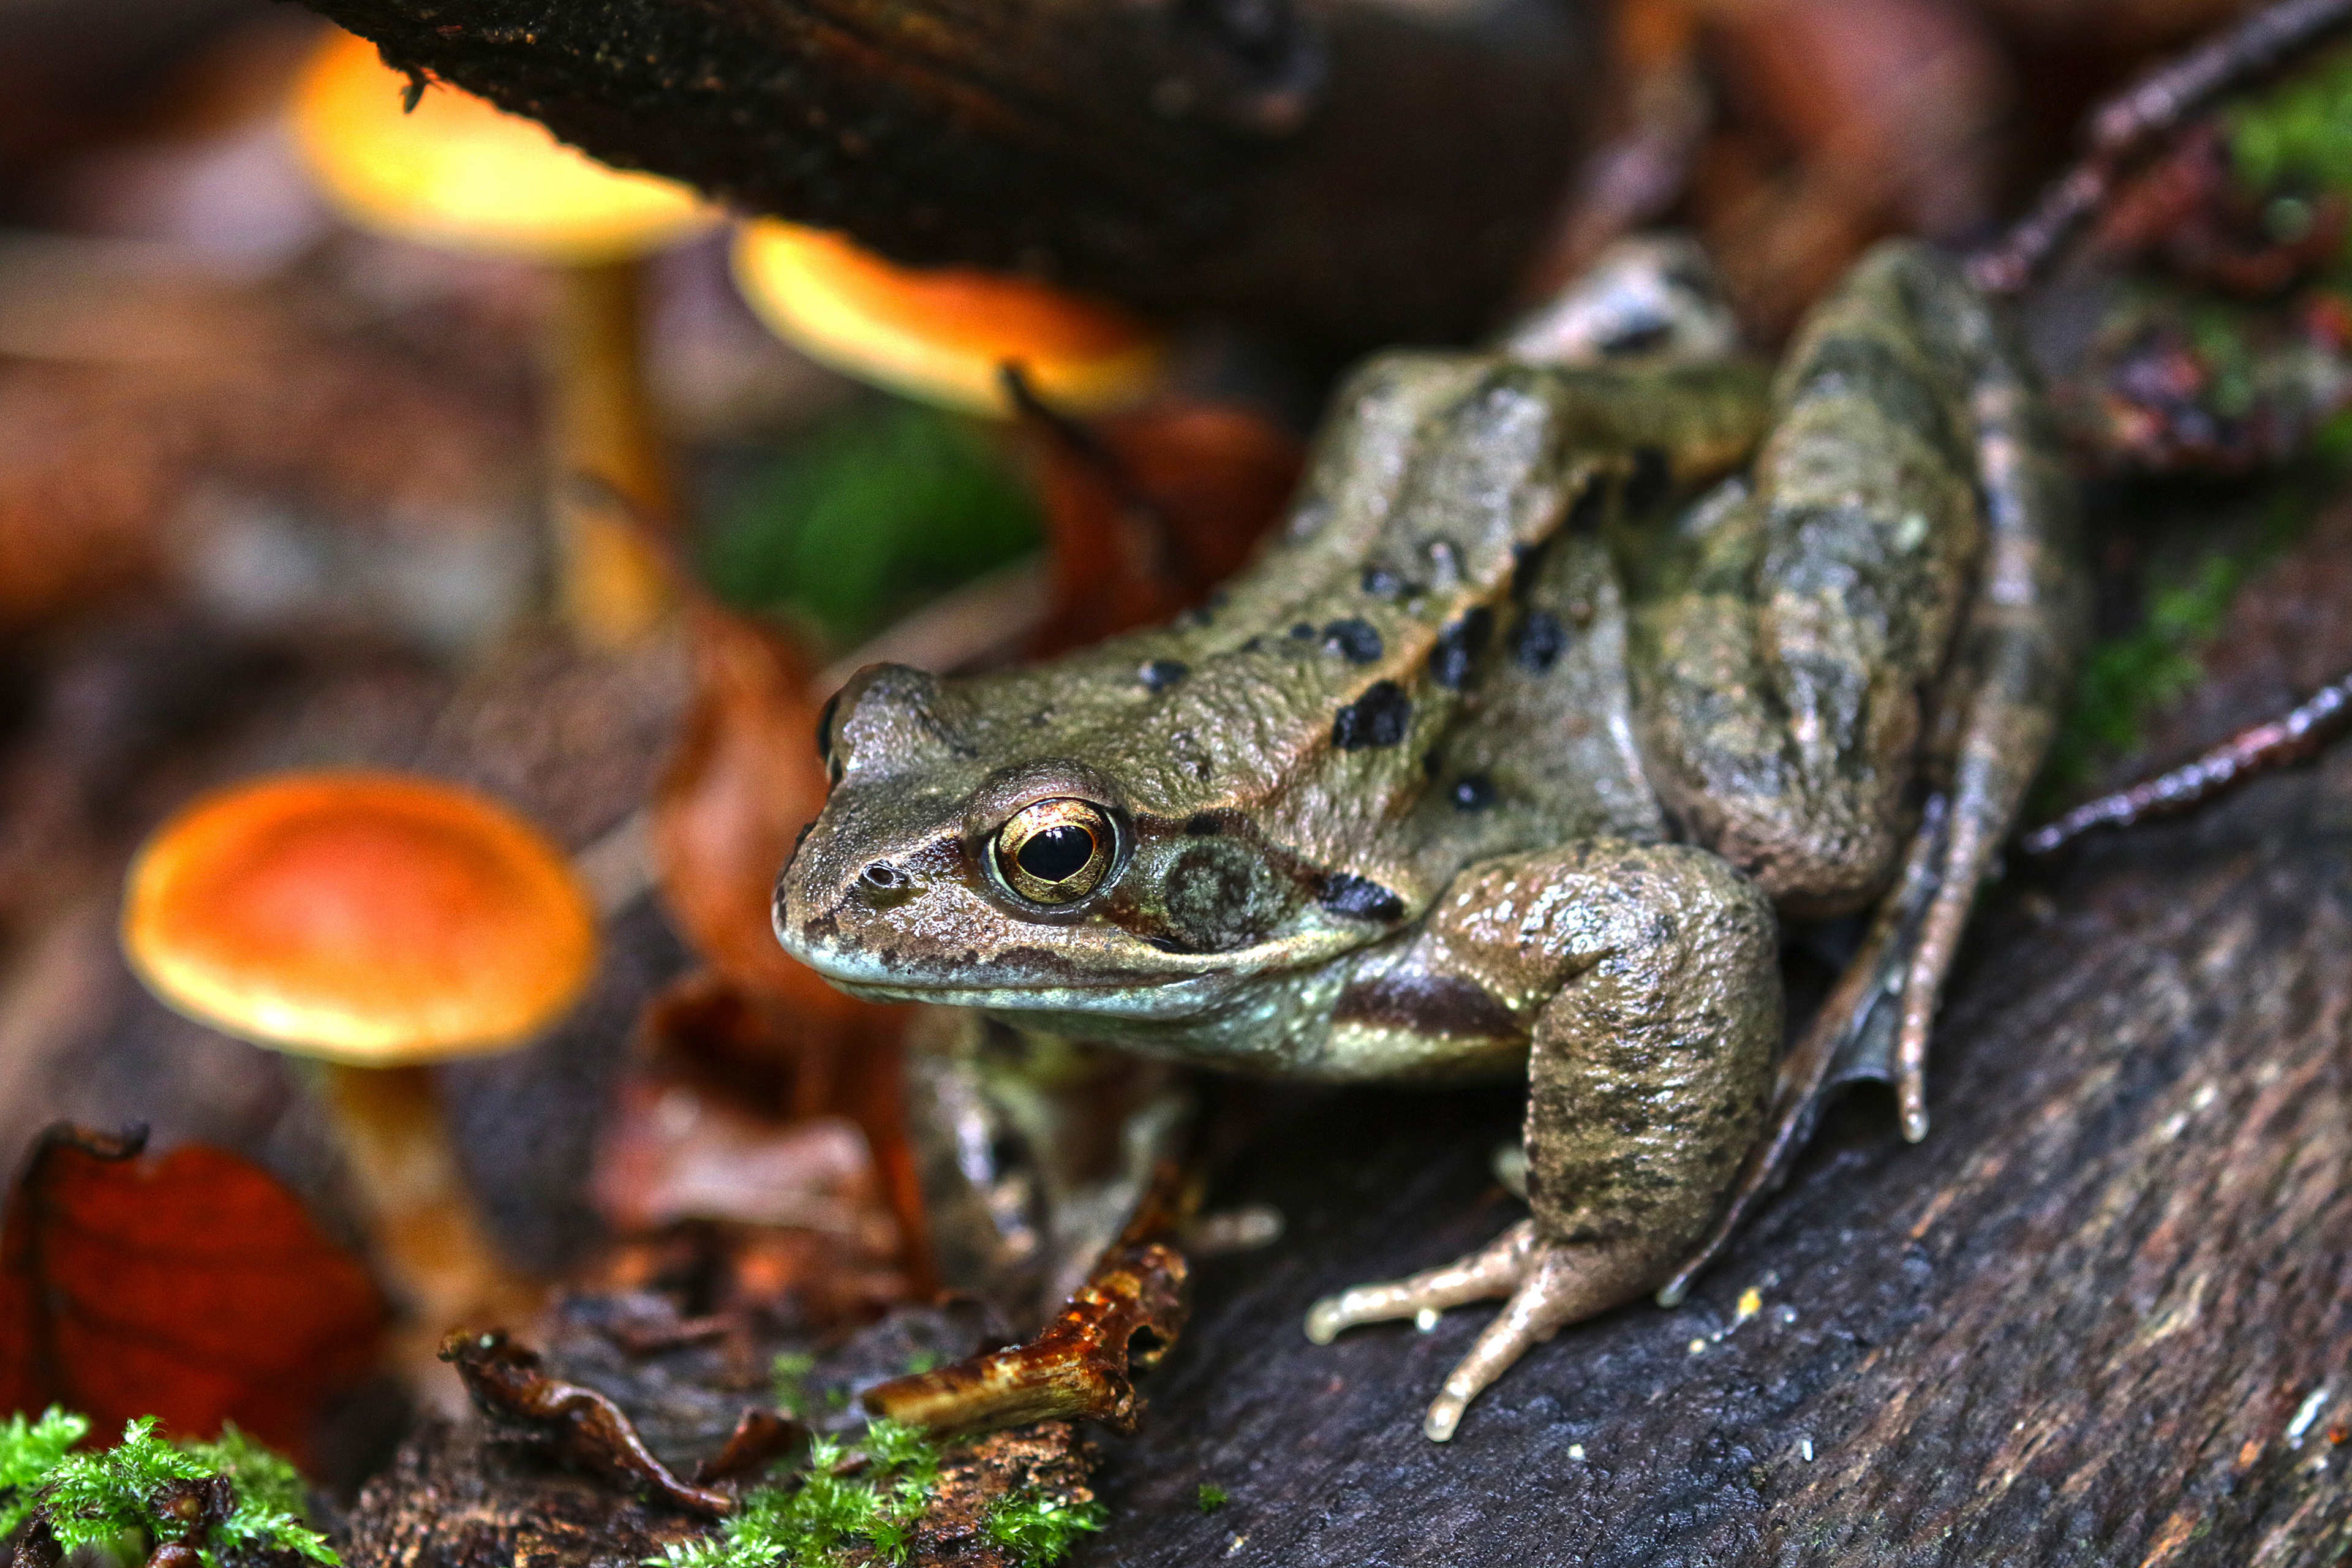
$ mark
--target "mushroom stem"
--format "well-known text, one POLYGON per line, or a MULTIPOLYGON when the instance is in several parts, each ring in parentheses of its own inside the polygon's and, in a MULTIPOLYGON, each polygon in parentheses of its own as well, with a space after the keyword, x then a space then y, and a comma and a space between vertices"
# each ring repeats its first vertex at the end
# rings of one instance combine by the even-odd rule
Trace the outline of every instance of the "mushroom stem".
POLYGON ((460 1393, 434 1359, 434 1348, 451 1329, 520 1326, 536 1316, 544 1289, 506 1265, 486 1237, 478 1208, 446 1138, 440 1100, 430 1070, 423 1067, 365 1068, 320 1061, 313 1084, 335 1125, 341 1152, 361 1191, 380 1270, 404 1310, 395 1361, 411 1382, 430 1382, 426 1392, 443 1403, 460 1393))
POLYGON ((677 598, 652 529, 668 529, 675 513, 669 475, 645 391, 640 332, 642 269, 638 261, 625 260, 559 267, 557 298, 546 338, 549 506, 560 614, 586 644, 604 647, 625 647, 652 630, 673 608, 677 598))

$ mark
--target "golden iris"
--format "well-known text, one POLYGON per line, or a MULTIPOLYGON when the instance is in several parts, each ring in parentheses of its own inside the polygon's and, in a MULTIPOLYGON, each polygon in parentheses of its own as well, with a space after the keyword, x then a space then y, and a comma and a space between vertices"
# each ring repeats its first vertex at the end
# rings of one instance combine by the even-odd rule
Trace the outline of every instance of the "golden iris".
POLYGON ((1080 799, 1058 798, 1034 803, 1013 816, 997 833, 994 847, 996 865, 1003 880, 1016 895, 1041 904, 1066 906, 1096 891, 1109 873, 1116 847, 1116 830, 1108 816, 1099 807, 1080 799))

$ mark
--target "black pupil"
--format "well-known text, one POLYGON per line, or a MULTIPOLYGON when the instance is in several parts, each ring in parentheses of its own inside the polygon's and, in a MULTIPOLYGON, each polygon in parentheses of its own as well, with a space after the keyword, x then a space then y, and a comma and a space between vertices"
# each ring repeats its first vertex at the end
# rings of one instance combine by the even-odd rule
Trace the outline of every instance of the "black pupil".
POLYGON ((1086 827, 1065 824, 1049 828, 1030 837, 1018 850, 1016 859, 1023 872, 1044 882, 1059 882, 1076 874, 1087 865, 1095 853, 1095 838, 1086 827))

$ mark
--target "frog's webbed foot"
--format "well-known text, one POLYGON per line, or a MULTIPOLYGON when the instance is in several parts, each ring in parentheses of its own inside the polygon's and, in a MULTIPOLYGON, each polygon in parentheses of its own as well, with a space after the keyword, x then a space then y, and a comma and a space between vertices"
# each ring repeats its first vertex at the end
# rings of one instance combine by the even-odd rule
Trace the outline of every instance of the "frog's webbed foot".
POLYGON ((1449 1308, 1484 1300, 1508 1298, 1504 1308, 1447 1378, 1423 1420, 1424 1434, 1436 1442, 1451 1438, 1469 1402, 1536 1345, 1549 1340, 1562 1328, 1632 1300, 1655 1277, 1647 1257, 1631 1247, 1545 1241, 1531 1218, 1511 1227, 1493 1243, 1446 1266, 1397 1281, 1357 1287, 1315 1303, 1307 1316, 1307 1333, 1317 1343, 1328 1343, 1341 1330, 1362 1323, 1407 1318, 1427 1322, 1449 1308))

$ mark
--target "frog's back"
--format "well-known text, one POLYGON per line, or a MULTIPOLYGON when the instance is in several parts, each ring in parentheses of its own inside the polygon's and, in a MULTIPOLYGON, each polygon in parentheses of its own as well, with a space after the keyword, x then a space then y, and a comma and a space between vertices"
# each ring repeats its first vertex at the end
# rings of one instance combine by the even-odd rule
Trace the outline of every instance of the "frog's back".
POLYGON ((1109 761, 1149 809, 1176 819, 1232 813, 1309 861, 1391 890, 1415 910, 1469 860, 1602 833, 1648 841, 1666 831, 1635 748, 1626 669, 1625 598, 1603 541, 1612 523, 1738 461, 1754 439, 1763 407, 1762 376, 1740 365, 1583 371, 1533 365, 1494 355, 1398 352, 1374 358, 1344 386, 1287 522, 1255 563, 1202 609, 1166 628, 1121 638, 1053 664, 990 678, 979 711, 1007 716, 1006 743, 1109 761))

